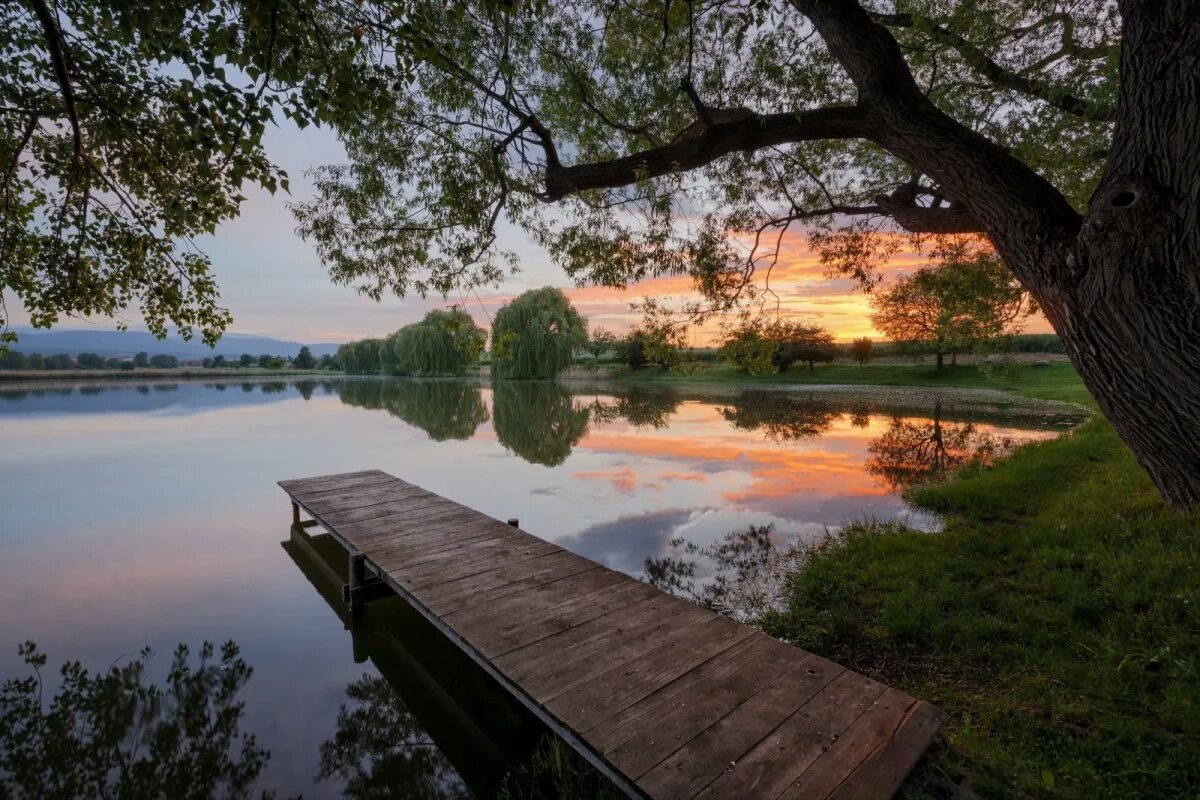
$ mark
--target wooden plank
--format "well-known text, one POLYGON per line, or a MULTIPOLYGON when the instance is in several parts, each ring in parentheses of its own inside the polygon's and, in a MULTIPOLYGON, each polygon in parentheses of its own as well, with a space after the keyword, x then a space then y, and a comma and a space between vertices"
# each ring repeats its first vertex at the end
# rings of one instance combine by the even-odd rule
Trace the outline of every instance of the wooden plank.
MULTIPOLYGON (((548 701, 614 668, 628 663, 654 649, 668 648, 684 642, 695 634, 696 629, 711 621, 711 616, 697 607, 694 614, 678 613, 661 618, 657 623, 646 623, 633 630, 623 630, 622 635, 608 637, 599 643, 577 647, 578 652, 569 653, 561 652, 553 659, 537 658, 538 667, 522 677, 521 682, 534 696, 544 701, 548 701)), ((631 609, 622 609, 623 613, 631 613, 631 609)), ((549 642, 560 637, 553 637, 549 642)))
MULTIPOLYGON (((917 703, 916 699, 889 688, 834 741, 826 743, 824 752, 779 796, 790 800, 815 797, 826 798, 843 784, 857 766, 890 741, 917 703)), ((789 742, 789 754, 795 743, 789 742)))
MULTIPOLYGON (((528 619, 497 626, 488 626, 479 619, 462 629, 479 645, 480 651, 485 653, 492 659, 512 650, 572 628, 618 608, 623 608, 637 601, 640 596, 644 596, 641 586, 634 581, 615 584, 607 589, 571 599, 548 610, 529 615, 528 619)), ((590 578, 594 573, 584 573, 590 578)))
POLYGON ((424 592, 422 598, 428 607, 443 615, 457 610, 481 605, 522 590, 603 567, 567 551, 560 550, 528 561, 498 565, 495 569, 445 583, 424 592))
MULTIPOLYGON (((657 693, 631 708, 648 707, 634 722, 619 727, 608 740, 616 744, 604 750, 606 757, 626 774, 638 778, 710 728, 714 724, 781 676, 786 668, 795 663, 776 648, 769 637, 752 637, 745 646, 735 650, 725 658, 714 659, 680 679, 687 682, 687 688, 677 693, 668 701, 661 700, 657 693)), ((604 747, 598 731, 588 736, 589 740, 604 747)))
POLYGON ((835 680, 825 687, 698 795, 697 799, 741 797, 777 798, 847 730, 884 692, 884 686, 850 671, 843 671, 835 680))
POLYGON ((279 482, 295 502, 362 561, 366 570, 394 589, 510 692, 630 796, 654 798, 890 797, 934 737, 941 716, 929 705, 696 606, 376 469, 279 482))
POLYGON ((666 610, 674 607, 667 595, 650 594, 633 606, 603 615, 562 633, 536 642, 495 659, 495 663, 509 675, 524 682, 542 672, 589 659, 610 645, 610 640, 623 636, 626 632, 637 633, 644 630, 657 630, 661 624, 674 624, 674 618, 662 619, 666 610))
POLYGON ((828 671, 823 663, 812 666, 813 674, 804 673, 806 677, 796 684, 785 675, 778 678, 705 731, 704 735, 695 738, 637 779, 638 787, 653 797, 691 798, 714 781, 727 769, 741 759, 813 696, 845 671, 838 666, 828 671))
POLYGON ((286 490, 294 495, 316 496, 328 492, 342 491, 349 488, 360 488, 383 484, 391 484, 400 485, 399 480, 385 473, 373 471, 367 474, 357 477, 349 477, 334 475, 302 480, 298 485, 284 485, 284 481, 279 484, 286 490))
POLYGON ((653 649, 635 659, 597 676, 594 680, 554 696, 546 706, 562 719, 581 729, 593 726, 624 709, 752 634, 753 630, 714 615, 711 619, 696 629, 696 635, 686 648, 671 645, 653 649))
POLYGON ((901 722, 890 738, 867 756, 855 770, 830 796, 838 800, 868 800, 886 795, 900 785, 919 760, 935 737, 941 721, 941 713, 937 708, 923 701, 918 701, 901 722))
POLYGON ((342 473, 279 481, 278 484, 287 491, 292 492, 307 490, 311 490, 324 484, 334 483, 339 484, 350 484, 364 482, 372 478, 385 477, 395 482, 401 482, 396 478, 376 469, 354 472, 342 473))

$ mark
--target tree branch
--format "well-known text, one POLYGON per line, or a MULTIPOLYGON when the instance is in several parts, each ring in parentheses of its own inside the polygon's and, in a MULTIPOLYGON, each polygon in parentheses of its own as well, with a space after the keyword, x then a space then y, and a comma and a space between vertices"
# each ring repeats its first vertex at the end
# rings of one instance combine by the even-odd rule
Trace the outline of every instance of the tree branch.
POLYGON ((72 128, 74 155, 76 162, 82 160, 84 151, 82 132, 78 116, 73 85, 70 79, 62 33, 54 13, 44 0, 30 0, 42 28, 46 46, 65 106, 65 111, 72 128))
POLYGON ((998 86, 1040 99, 1058 110, 1085 119, 1102 122, 1111 121, 1114 112, 1111 107, 1099 105, 1058 88, 1043 80, 1022 75, 1007 68, 998 63, 977 46, 957 33, 925 17, 910 13, 883 14, 871 12, 870 17, 884 26, 911 29, 926 33, 933 39, 954 49, 970 67, 983 75, 998 86))
POLYGON ((795 113, 758 114, 747 109, 710 110, 711 123, 696 122, 668 144, 609 161, 579 164, 566 167, 547 165, 545 201, 555 201, 572 194, 592 189, 614 188, 669 174, 688 171, 708 164, 730 153, 751 151, 775 145, 811 140, 856 138, 865 136, 865 115, 859 108, 847 106, 827 108, 795 113))

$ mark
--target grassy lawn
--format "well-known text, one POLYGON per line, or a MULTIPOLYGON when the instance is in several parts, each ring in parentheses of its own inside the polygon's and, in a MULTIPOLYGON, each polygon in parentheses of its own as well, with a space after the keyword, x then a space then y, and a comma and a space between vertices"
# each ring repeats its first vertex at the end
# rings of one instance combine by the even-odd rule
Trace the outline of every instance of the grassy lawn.
MULTIPOLYGON (((884 525, 859 524, 825 547, 792 579, 788 609, 762 621, 768 631, 939 705, 946 713, 942 740, 916 770, 902 793, 908 797, 943 797, 1196 798, 1200 790, 1200 514, 1169 511, 1108 422, 1097 414, 1067 437, 1025 447, 991 469, 968 468, 949 481, 912 490, 909 500, 947 516, 945 532, 931 535, 884 525)), ((886 383, 1004 388, 1026 395, 1094 404, 1069 364, 1028 367, 1003 383, 992 382, 973 367, 957 367, 940 376, 926 366, 832 366, 751 380, 755 382, 886 383)), ((704 373, 704 382, 746 379, 719 369, 704 373)), ((677 381, 681 377, 658 375, 652 381, 677 381)))

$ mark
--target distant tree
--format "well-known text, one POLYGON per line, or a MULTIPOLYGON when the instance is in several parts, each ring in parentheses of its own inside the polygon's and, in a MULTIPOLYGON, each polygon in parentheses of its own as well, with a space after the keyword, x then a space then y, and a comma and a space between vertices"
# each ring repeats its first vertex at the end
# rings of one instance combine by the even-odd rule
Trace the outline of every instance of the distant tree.
POLYGON ((338 352, 337 358, 343 369, 347 374, 378 374, 381 368, 380 361, 380 353, 385 340, 377 339, 366 339, 340 346, 338 352))
POLYGON ((986 341, 1018 332, 1020 321, 1036 309, 1026 292, 999 259, 989 251, 966 255, 953 251, 940 260, 899 279, 891 289, 875 293, 871 301, 874 309, 871 319, 874 326, 894 341, 934 353, 938 370, 943 368, 945 355, 956 355, 986 341))
POLYGON ((872 356, 873 344, 872 340, 868 337, 862 337, 854 340, 851 345, 850 349, 852 357, 862 366, 869 362, 872 356))
POLYGON ((76 358, 76 364, 79 369, 85 369, 89 370, 102 369, 104 366, 104 359, 96 353, 83 352, 78 354, 76 358))
POLYGON ((336 359, 333 355, 326 353, 320 357, 317 365, 319 369, 326 370, 334 370, 338 369, 338 364, 336 359))
POLYGON ((651 300, 642 305, 643 319, 632 328, 618 350, 621 360, 633 369, 637 369, 647 364, 651 364, 666 368, 674 367, 682 361, 686 344, 686 328, 666 309, 651 300))
POLYGON ((554 376, 573 362, 575 351, 587 341, 586 324, 561 290, 552 287, 526 291, 499 309, 494 318, 492 332, 492 373, 497 378, 546 378, 554 376))
POLYGON ((462 309, 456 306, 449 309, 429 311, 422 321, 404 327, 388 338, 380 349, 380 364, 384 373, 420 376, 456 375, 477 364, 482 355, 487 333, 462 309))
POLYGON ((204 369, 213 368, 214 364, 214 359, 210 357, 207 357, 203 359, 201 364, 204 369))
POLYGON ((293 366, 299 369, 303 369, 307 370, 315 368, 318 363, 312 354, 309 347, 303 345, 293 362, 293 366))
POLYGON ((281 356, 267 354, 259 355, 257 363, 260 368, 276 370, 286 368, 286 360, 281 356))
POLYGON ((770 374, 785 370, 796 361, 807 362, 812 370, 816 362, 828 362, 833 360, 837 352, 832 333, 818 325, 792 322, 779 319, 767 321, 760 319, 749 319, 727 333, 718 354, 720 358, 751 374, 770 374))
POLYGON ((583 344, 583 348, 591 357, 591 361, 593 365, 599 362, 600 358, 607 353, 616 349, 619 339, 616 334, 603 328, 598 328, 590 332, 587 341, 583 344))
POLYGON ((633 370, 642 369, 647 363, 645 343, 645 335, 640 331, 631 331, 617 342, 616 351, 618 360, 633 370))
POLYGON ((167 369, 178 367, 178 360, 176 356, 165 354, 157 354, 150 358, 150 366, 154 368, 167 369))
POLYGON ((105 360, 103 368, 113 370, 120 369, 123 360, 113 357, 105 360))
POLYGON ((775 360, 780 347, 780 341, 767 337, 764 325, 758 321, 746 321, 742 324, 728 329, 724 333, 718 353, 718 358, 736 368, 751 375, 775 374, 780 368, 775 360))
POLYGON ((217 355, 211 358, 211 364, 212 368, 224 368, 230 365, 227 359, 224 355, 217 355))
POLYGON ((9 370, 23 370, 30 369, 30 359, 24 353, 13 350, 9 350, 5 352, 0 352, 0 369, 9 370))
POLYGON ((136 368, 145 368, 149 366, 150 360, 148 354, 144 351, 140 351, 134 357, 133 362, 136 368))
POLYGON ((38 353, 34 353, 29 356, 29 369, 34 370, 41 370, 45 369, 45 361, 42 355, 38 353))
POLYGON ((245 353, 239 357, 239 366, 243 368, 248 368, 254 366, 257 360, 252 355, 245 353))
POLYGON ((125 360, 121 362, 120 367, 123 370, 134 370, 135 366, 134 362, 130 360, 125 360))
POLYGON ((68 370, 72 369, 74 365, 72 359, 68 354, 62 353, 49 356, 44 359, 44 368, 47 370, 68 370))
POLYGON ((832 332, 816 324, 792 323, 776 321, 767 335, 780 341, 780 346, 774 357, 775 362, 783 372, 794 362, 803 362, 808 364, 810 371, 814 370, 816 362, 827 363, 833 361, 837 354, 837 349, 832 332))

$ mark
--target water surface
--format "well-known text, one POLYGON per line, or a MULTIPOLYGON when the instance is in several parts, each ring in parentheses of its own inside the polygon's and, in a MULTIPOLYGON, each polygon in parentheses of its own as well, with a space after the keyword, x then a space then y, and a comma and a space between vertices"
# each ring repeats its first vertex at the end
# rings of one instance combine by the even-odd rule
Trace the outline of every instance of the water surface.
MULTIPOLYGON (((1074 419, 1058 412, 1006 414, 968 402, 965 394, 892 397, 812 391, 700 393, 569 388, 552 383, 338 379, 334 380, 48 385, 0 388, 0 679, 27 673, 16 652, 18 642, 35 639, 54 665, 69 657, 100 669, 149 644, 165 669, 175 643, 235 640, 255 672, 245 691, 245 725, 272 754, 260 782, 283 796, 330 797, 359 792, 350 769, 315 783, 323 742, 329 753, 366 719, 385 720, 396 740, 376 743, 433 796, 486 795, 514 754, 495 725, 516 725, 507 712, 455 698, 410 714, 436 694, 420 681, 438 682, 458 669, 421 638, 420 624, 397 608, 372 611, 372 633, 351 636, 338 612, 339 554, 321 541, 295 541, 279 479, 378 468, 501 519, 518 517, 524 529, 638 577, 647 558, 667 554, 678 537, 704 545, 747 526, 772 525, 777 539, 818 536, 849 520, 874 517, 929 527, 934 521, 908 508, 898 494, 909 483, 938 475, 969 458, 992 458, 1016 443, 1054 436, 1074 419)), ((444 681, 463 690, 471 681, 460 676, 444 681)))

